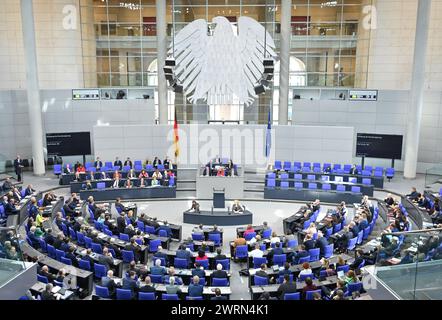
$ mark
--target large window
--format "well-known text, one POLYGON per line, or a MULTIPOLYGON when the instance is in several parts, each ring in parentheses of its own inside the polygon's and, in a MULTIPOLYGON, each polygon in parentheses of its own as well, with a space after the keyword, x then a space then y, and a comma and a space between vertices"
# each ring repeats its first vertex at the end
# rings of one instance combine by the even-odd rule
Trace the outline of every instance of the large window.
MULTIPOLYGON (((290 86, 295 87, 303 86, 316 87, 366 87, 370 30, 365 29, 362 25, 364 6, 371 5, 371 0, 293 0, 291 23, 292 29, 291 41, 290 86)), ((156 43, 156 13, 155 0, 80 0, 85 80, 85 87, 157 86, 156 43)), ((186 1, 168 0, 166 18, 169 42, 173 40, 173 35, 195 19, 204 19, 210 22, 216 16, 226 16, 235 28, 239 16, 250 16, 265 26, 274 39, 279 52, 280 44, 280 27, 281 5, 280 0, 190 0, 186 1)), ((278 73, 275 75, 272 92, 268 98, 259 99, 255 105, 259 111, 268 110, 267 104, 277 107, 279 89, 278 73)), ((181 112, 192 110, 201 110, 201 105, 191 108, 181 94, 176 94, 170 103, 181 112)), ((248 112, 235 111, 227 114, 238 115, 236 120, 251 123, 264 121, 265 117, 248 112)), ((207 120, 217 120, 216 115, 227 115, 226 111, 220 111, 226 107, 207 106, 207 120)), ((280 64, 277 60, 275 72, 280 64)), ((186 116, 185 119, 192 119, 192 116, 186 116)), ((173 113, 168 117, 173 120, 173 113)))

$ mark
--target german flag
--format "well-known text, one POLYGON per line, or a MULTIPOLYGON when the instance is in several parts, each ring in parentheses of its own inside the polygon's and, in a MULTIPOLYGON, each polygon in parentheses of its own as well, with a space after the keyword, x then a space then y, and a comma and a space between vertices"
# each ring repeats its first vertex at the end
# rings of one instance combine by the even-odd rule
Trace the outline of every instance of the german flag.
POLYGON ((179 142, 178 126, 176 110, 175 108, 174 125, 174 137, 175 155, 175 162, 177 162, 177 158, 178 158, 180 153, 179 142))

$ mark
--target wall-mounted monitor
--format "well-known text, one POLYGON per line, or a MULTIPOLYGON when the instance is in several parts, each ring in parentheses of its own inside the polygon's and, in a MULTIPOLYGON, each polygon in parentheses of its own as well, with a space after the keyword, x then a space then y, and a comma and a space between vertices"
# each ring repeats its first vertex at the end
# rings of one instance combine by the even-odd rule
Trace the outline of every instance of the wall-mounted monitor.
POLYGON ((91 145, 90 132, 68 132, 64 133, 46 133, 46 139, 48 156, 66 156, 87 155, 91 155, 91 145))
POLYGON ((359 157, 382 158, 387 159, 396 159, 400 160, 402 157, 402 152, 403 136, 401 135, 373 134, 367 133, 357 133, 356 152, 356 156, 359 157))
POLYGON ((348 99, 351 101, 377 101, 378 95, 378 91, 376 90, 349 90, 349 95, 348 99))

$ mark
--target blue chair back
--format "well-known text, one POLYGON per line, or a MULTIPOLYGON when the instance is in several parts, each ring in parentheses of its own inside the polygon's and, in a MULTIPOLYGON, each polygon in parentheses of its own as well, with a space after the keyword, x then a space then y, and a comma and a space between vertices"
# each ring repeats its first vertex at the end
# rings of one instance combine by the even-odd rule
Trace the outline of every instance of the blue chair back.
POLYGON ((354 292, 360 292, 362 290, 363 286, 362 287, 362 282, 359 282, 355 283, 351 283, 347 284, 347 288, 348 292, 350 295, 354 292))
POLYGON ((132 298, 132 294, 131 290, 123 289, 116 288, 116 296, 117 300, 131 300, 132 298))
POLYGON ((189 266, 188 260, 186 259, 178 258, 174 258, 174 267, 180 269, 187 269, 189 266))
POLYGON ((346 273, 350 270, 350 266, 349 265, 345 265, 343 266, 338 266, 336 270, 337 272, 340 271, 344 271, 342 272, 346 273))
POLYGON ((298 246, 298 242, 297 239, 292 239, 287 242, 287 246, 288 248, 292 248, 292 249, 297 247, 298 246))
POLYGON ((320 249, 318 248, 313 248, 315 249, 311 249, 309 250, 310 256, 310 262, 318 261, 320 257, 320 249))
POLYGON ((130 263, 130 262, 135 260, 133 251, 127 250, 121 250, 122 254, 123 262, 126 263, 130 263))
POLYGON ((192 239, 195 241, 203 241, 205 240, 204 235, 203 233, 192 233, 192 239))
POLYGON ((56 251, 55 247, 51 246, 53 245, 47 244, 47 248, 48 256, 52 258, 56 259, 56 251))
POLYGON ((209 269, 209 260, 207 259, 203 260, 200 260, 198 261, 203 268, 205 269, 209 269))
POLYGON ((166 237, 167 239, 168 235, 166 230, 164 230, 160 229, 158 233, 159 237, 166 237))
POLYGON ((176 294, 169 294, 163 293, 162 296, 162 300, 179 300, 178 295, 176 294))
POLYGON ((269 283, 268 278, 262 277, 255 275, 254 276, 254 285, 258 285, 256 286, 263 285, 268 285, 269 283))
POLYGON ((284 294, 284 300, 300 300, 300 293, 298 292, 294 293, 288 293, 284 294))
POLYGON ((53 168, 53 171, 54 175, 58 175, 62 174, 62 165, 58 164, 55 164, 53 168))
POLYGON ((101 279, 101 278, 106 276, 107 274, 107 270, 106 266, 101 264, 95 263, 94 264, 94 273, 95 277, 101 279))
POLYGON ((81 269, 90 271, 91 269, 90 261, 81 259, 79 262, 79 268, 81 269))
POLYGON ((230 270, 230 260, 228 259, 224 259, 222 260, 216 260, 215 263, 215 267, 217 264, 221 264, 222 265, 222 269, 226 271, 229 270, 230 270))
POLYGON ((152 254, 152 252, 156 253, 158 250, 158 248, 161 244, 161 240, 159 239, 153 239, 155 240, 151 240, 149 244, 149 252, 151 252, 152 254))
POLYGON ((317 294, 321 295, 321 289, 317 289, 319 290, 307 291, 306 294, 306 300, 314 300, 314 295, 317 294))
POLYGON ((303 264, 305 262, 310 262, 310 256, 306 256, 306 257, 299 258, 298 263, 299 264, 303 264))
POLYGON ((276 180, 274 179, 267 179, 267 181, 266 186, 270 188, 274 188, 276 185, 276 180))
MULTIPOLYGON (((284 275, 279 275, 277 282, 278 284, 282 284, 284 280, 284 275)), ((293 282, 293 273, 289 275, 289 281, 292 282, 293 282)))
POLYGON ((102 298, 109 299, 110 297, 109 289, 106 287, 101 286, 97 285, 95 285, 95 293, 98 297, 102 298))
POLYGON ((229 286, 229 280, 226 278, 213 278, 212 281, 212 286, 217 287, 225 287, 229 286))
POLYGON ((333 255, 334 248, 334 244, 333 243, 328 245, 325 248, 324 253, 324 257, 328 259, 329 258, 333 255))
POLYGON ((282 254, 280 255, 274 255, 273 258, 273 264, 276 265, 283 266, 285 263, 287 258, 286 254, 282 254))
POLYGON ((255 269, 260 268, 261 264, 267 264, 267 258, 265 257, 253 257, 253 266, 255 269))
POLYGON ((163 276, 161 275, 155 275, 151 274, 150 276, 152 283, 162 284, 163 282, 163 276))
POLYGON ((358 237, 353 237, 355 238, 350 239, 347 246, 347 250, 351 250, 355 249, 357 243, 358 237))
POLYGON ((304 281, 308 278, 314 279, 314 275, 312 274, 300 274, 299 277, 299 281, 304 281))
POLYGON ((61 250, 57 249, 55 249, 56 251, 56 258, 58 261, 62 261, 60 259, 65 256, 65 252, 61 250))
POLYGON ((146 225, 145 228, 145 232, 149 234, 155 234, 155 228, 151 226, 146 225))
POLYGON ((247 245, 243 245, 241 246, 237 246, 235 252, 235 257, 238 259, 242 259, 248 257, 248 247, 247 245))
POLYGON ((138 300, 156 300, 155 293, 153 292, 139 292, 138 295, 138 300))
POLYGON ((48 278, 45 276, 44 276, 37 274, 37 281, 48 284, 49 282, 48 278))
POLYGON ((256 232, 251 232, 245 235, 245 239, 246 241, 250 241, 252 238, 256 237, 256 232))
POLYGON ((62 256, 61 258, 60 256, 60 262, 61 262, 67 265, 72 265, 72 260, 69 258, 67 258, 62 256))
POLYGON ((129 242, 130 240, 129 235, 124 233, 120 233, 119 236, 120 240, 126 241, 129 242))
POLYGON ((102 248, 101 244, 97 243, 91 243, 91 248, 93 252, 100 254, 102 254, 103 250, 102 252, 102 248))
POLYGON ((219 246, 221 243, 221 237, 219 233, 209 233, 208 238, 209 241, 214 241, 215 246, 219 246))

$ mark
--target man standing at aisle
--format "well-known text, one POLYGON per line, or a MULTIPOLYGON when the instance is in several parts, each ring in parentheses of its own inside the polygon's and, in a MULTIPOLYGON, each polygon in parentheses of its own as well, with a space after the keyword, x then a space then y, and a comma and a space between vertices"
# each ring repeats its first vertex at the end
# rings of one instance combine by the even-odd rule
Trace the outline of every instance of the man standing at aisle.
POLYGON ((17 175, 17 180, 20 182, 22 182, 22 174, 23 162, 20 157, 20 155, 17 155, 17 158, 14 160, 14 164, 15 172, 17 175))

